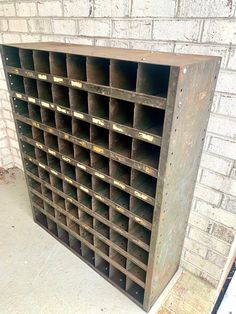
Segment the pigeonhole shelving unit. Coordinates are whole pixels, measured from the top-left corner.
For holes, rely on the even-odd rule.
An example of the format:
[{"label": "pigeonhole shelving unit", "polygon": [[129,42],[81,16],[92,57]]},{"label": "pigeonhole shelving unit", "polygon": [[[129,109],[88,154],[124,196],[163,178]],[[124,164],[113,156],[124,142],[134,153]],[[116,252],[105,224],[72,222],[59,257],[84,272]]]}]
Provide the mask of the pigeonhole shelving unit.
[{"label": "pigeonhole shelving unit", "polygon": [[216,57],[174,54],[54,43],[28,43],[22,44],[3,45],[1,49],[10,95],[34,219],[37,223],[70,249],[91,267],[145,310],[148,311],[178,269],[189,212],[213,95],[221,59]]}]

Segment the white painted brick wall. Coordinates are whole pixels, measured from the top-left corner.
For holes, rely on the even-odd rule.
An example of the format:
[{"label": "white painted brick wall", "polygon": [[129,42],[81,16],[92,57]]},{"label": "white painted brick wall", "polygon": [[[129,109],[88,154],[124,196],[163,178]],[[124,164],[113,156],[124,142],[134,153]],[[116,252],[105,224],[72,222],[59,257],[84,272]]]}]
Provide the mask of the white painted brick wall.
[{"label": "white painted brick wall", "polygon": [[[48,41],[58,41],[73,43],[164,51],[179,53],[188,53],[218,55],[222,57],[222,62],[206,138],[193,201],[182,257],[182,266],[216,286],[226,263],[233,238],[236,232],[236,93],[236,0],[220,0],[170,0],[166,1],[158,0],[43,0],[36,1],[30,0],[17,1],[9,0],[0,0],[0,41],[4,43],[17,42]],[[0,167],[22,167],[16,135],[1,62],[0,63]]]}]

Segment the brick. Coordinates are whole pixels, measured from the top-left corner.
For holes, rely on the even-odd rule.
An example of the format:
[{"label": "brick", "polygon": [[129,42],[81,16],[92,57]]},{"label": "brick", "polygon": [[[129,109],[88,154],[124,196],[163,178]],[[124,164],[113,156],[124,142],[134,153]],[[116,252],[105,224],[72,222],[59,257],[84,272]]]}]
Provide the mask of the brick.
[{"label": "brick", "polygon": [[0,89],[5,89],[6,91],[7,88],[6,81],[4,80],[0,80]]},{"label": "brick", "polygon": [[204,271],[214,278],[218,280],[220,278],[222,271],[223,270],[216,265],[198,255],[188,251],[186,251],[185,256],[185,260],[198,267],[202,270]]},{"label": "brick", "polygon": [[198,184],[197,184],[195,188],[195,189],[194,193],[195,197],[199,198],[213,205],[219,205],[222,199],[222,193],[221,193],[217,191],[202,185]]},{"label": "brick", "polygon": [[236,214],[236,197],[235,197],[228,195],[224,195],[223,198],[221,206],[222,208],[234,214]]},{"label": "brick", "polygon": [[97,17],[125,17],[129,16],[129,1],[123,0],[95,0],[94,3],[94,16]]},{"label": "brick", "polygon": [[102,39],[98,39],[96,40],[95,41],[95,45],[98,46],[114,47],[123,48],[129,48],[129,42],[127,41],[122,40]]},{"label": "brick", "polygon": [[[204,281],[206,281],[211,284],[211,286],[215,287],[216,288],[218,287],[219,279],[216,279],[214,278],[206,272],[202,271],[200,275],[200,277],[204,279]],[[221,272],[222,274],[222,271]]]},{"label": "brick", "polygon": [[215,153],[219,155],[233,159],[236,159],[236,145],[235,141],[230,140],[226,140],[214,137],[212,137],[210,141],[208,150],[213,153]]},{"label": "brick", "polygon": [[199,255],[203,257],[206,257],[207,252],[207,248],[203,246],[199,243],[191,239],[187,238],[185,238],[184,244],[184,248]]},{"label": "brick", "polygon": [[169,1],[155,0],[146,0],[142,1],[138,0],[133,0],[132,5],[131,16],[134,17],[170,17],[174,16],[175,12],[175,1],[173,0]]},{"label": "brick", "polygon": [[236,50],[235,48],[231,48],[230,50],[229,59],[228,63],[227,68],[232,70],[236,70]]},{"label": "brick", "polygon": [[44,1],[42,2],[38,2],[38,10],[39,16],[45,17],[50,16],[62,16],[62,5],[61,1]]},{"label": "brick", "polygon": [[189,224],[202,230],[205,231],[209,230],[209,228],[211,229],[212,224],[210,220],[207,217],[200,215],[197,213],[193,211],[190,214],[188,224]]},{"label": "brick", "polygon": [[229,212],[224,210],[225,209],[215,207],[202,201],[197,201],[196,204],[195,210],[201,215],[203,215],[208,218],[225,225],[226,226],[230,228],[232,228],[236,230],[236,216]]},{"label": "brick", "polygon": [[11,154],[11,152],[9,148],[5,148],[1,149],[0,155],[3,157],[4,157]]},{"label": "brick", "polygon": [[201,181],[201,183],[220,191],[224,192],[224,193],[233,195],[234,197],[236,194],[236,180],[233,179],[207,170],[204,170],[202,174]]},{"label": "brick", "polygon": [[8,168],[7,169],[12,167],[13,165],[13,159],[11,155],[7,155],[9,156],[5,156],[3,159],[3,164],[4,168]]},{"label": "brick", "polygon": [[9,143],[7,137],[3,137],[5,138],[1,138],[0,141],[0,148],[8,148],[9,147]]},{"label": "brick", "polygon": [[235,31],[236,25],[236,21],[234,20],[216,20],[210,19],[205,21],[205,22],[202,41],[205,42],[211,42],[223,44],[230,44],[228,43],[235,44],[236,42],[236,35]]},{"label": "brick", "polygon": [[200,166],[208,169],[225,175],[229,174],[233,164],[232,160],[230,160],[220,157],[210,154],[206,152],[203,152]]},{"label": "brick", "polygon": [[8,29],[8,25],[7,20],[0,20],[0,30],[1,32],[9,30]]},{"label": "brick", "polygon": [[116,38],[140,39],[151,39],[152,23],[151,21],[141,20],[131,20],[115,20],[113,23],[113,37]]},{"label": "brick", "polygon": [[42,41],[52,41],[61,42],[65,42],[65,37],[62,35],[57,35],[51,34],[53,35],[42,35],[42,37],[41,35]]},{"label": "brick", "polygon": [[79,35],[91,37],[105,37],[110,36],[111,29],[110,28],[110,22],[109,20],[101,19],[103,20],[91,19],[80,19],[82,20],[78,20],[79,30]]},{"label": "brick", "polygon": [[33,19],[29,20],[29,26],[30,32],[35,33],[51,33],[52,31],[51,27],[51,23],[49,19]]},{"label": "brick", "polygon": [[172,43],[164,42],[146,41],[131,41],[130,44],[130,48],[133,49],[141,49],[153,51],[169,52],[173,52],[174,46],[174,44]]},{"label": "brick", "polygon": [[16,15],[16,11],[15,8],[14,3],[5,3],[1,5],[3,6],[2,7],[4,16],[14,16]]},{"label": "brick", "polygon": [[53,32],[57,34],[62,34],[75,35],[78,33],[77,28],[77,26],[76,21],[72,20],[58,19],[56,19],[52,21]]},{"label": "brick", "polygon": [[11,119],[9,120],[13,119],[11,111],[7,110],[3,110],[2,114],[3,112],[3,118],[6,119]]},{"label": "brick", "polygon": [[9,23],[9,29],[10,31],[21,32],[27,32],[28,30],[27,24],[26,20],[20,19],[10,19],[8,23]]},{"label": "brick", "polygon": [[91,15],[92,11],[92,2],[87,0],[64,0],[64,16],[67,17],[87,17]]},{"label": "brick", "polygon": [[[218,224],[214,224],[212,235],[219,239],[231,244],[233,242],[235,234],[235,232],[231,231],[233,230],[225,227],[225,226]],[[236,223],[235,225],[235,231],[236,229]]]},{"label": "brick", "polygon": [[15,131],[15,125],[13,121],[7,120],[5,121],[6,123],[7,128],[8,128]]},{"label": "brick", "polygon": [[236,117],[236,107],[235,105],[236,101],[236,97],[232,96],[222,95],[220,98],[220,100],[217,108],[217,112],[224,115],[234,117]]},{"label": "brick", "polygon": [[226,66],[227,52],[227,48],[225,47],[211,45],[193,44],[192,43],[186,44],[177,43],[175,47],[175,52],[178,53],[198,54],[208,55],[217,56],[221,56],[222,58],[221,67],[225,67]]},{"label": "brick", "polygon": [[183,257],[181,261],[181,265],[183,268],[184,269],[194,274],[199,277],[201,276],[201,270],[197,267],[194,265],[193,265],[185,260],[184,257]]},{"label": "brick", "polygon": [[206,233],[205,232],[195,228],[190,228],[189,234],[189,238],[194,240],[202,244],[202,245],[214,250],[218,252],[227,257],[230,250],[230,245],[217,239]]},{"label": "brick", "polygon": [[16,10],[17,16],[29,16],[34,17],[32,16],[37,16],[37,8],[36,3],[32,2],[33,3],[27,2],[19,2],[17,3],[16,4]]},{"label": "brick", "polygon": [[235,93],[236,79],[236,72],[230,71],[222,71],[224,70],[220,71],[219,76],[217,81],[216,90],[217,92],[230,93]]},{"label": "brick", "polygon": [[200,20],[178,20],[170,19],[168,20],[158,20],[154,21],[153,32],[153,39],[160,40],[184,41],[186,42],[191,41],[197,41],[199,34],[200,30],[201,22]]},{"label": "brick", "polygon": [[36,42],[41,41],[41,39],[40,35],[32,34],[21,34],[21,38],[22,42]]},{"label": "brick", "polygon": [[10,146],[15,148],[19,150],[19,144],[17,140],[14,140],[10,138],[9,140],[10,144]]},{"label": "brick", "polygon": [[232,17],[234,13],[235,5],[236,3],[231,1],[232,2],[228,1],[220,0],[216,1],[196,0],[180,0],[179,5],[179,16],[184,17],[214,17],[212,18],[219,17]]},{"label": "brick", "polygon": [[214,264],[222,268],[225,266],[227,259],[223,256],[211,250],[208,250],[206,259],[208,260]]}]

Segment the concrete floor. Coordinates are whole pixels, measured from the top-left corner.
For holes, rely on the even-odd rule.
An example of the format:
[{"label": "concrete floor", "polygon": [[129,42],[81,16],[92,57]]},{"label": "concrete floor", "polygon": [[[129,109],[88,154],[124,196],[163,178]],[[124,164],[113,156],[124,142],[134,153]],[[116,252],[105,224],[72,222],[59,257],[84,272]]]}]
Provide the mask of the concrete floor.
[{"label": "concrete floor", "polygon": [[[144,314],[142,310],[116,289],[66,248],[33,222],[23,174],[19,169],[13,169],[6,176],[1,177],[0,184],[0,273],[0,314],[10,314],[59,313],[68,314],[73,313],[90,314],[99,313],[128,314]],[[155,306],[150,313],[157,313]]]}]

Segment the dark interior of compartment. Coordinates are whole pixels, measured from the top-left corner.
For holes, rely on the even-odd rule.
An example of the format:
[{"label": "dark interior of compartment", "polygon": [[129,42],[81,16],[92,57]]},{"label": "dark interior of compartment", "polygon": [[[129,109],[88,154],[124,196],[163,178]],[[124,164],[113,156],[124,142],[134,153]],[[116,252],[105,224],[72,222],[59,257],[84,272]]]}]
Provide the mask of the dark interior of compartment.
[{"label": "dark interior of compartment", "polygon": [[156,168],[158,167],[159,160],[160,154],[160,147],[138,140],[134,139],[133,158],[134,159],[149,166]]},{"label": "dark interior of compartment", "polygon": [[28,103],[19,99],[15,98],[13,98],[14,109],[17,114],[28,117],[29,116]]},{"label": "dark interior of compartment", "polygon": [[35,71],[43,73],[50,73],[49,58],[49,53],[46,51],[38,51],[34,50],[33,53],[33,58]]},{"label": "dark interior of compartment", "polygon": [[25,93],[24,83],[23,78],[22,76],[12,74],[8,74],[9,81],[10,87],[11,90],[17,92],[21,93]]},{"label": "dark interior of compartment", "polygon": [[50,70],[51,74],[58,76],[66,77],[67,75],[66,59],[66,55],[64,53],[50,52],[49,58],[50,64]]},{"label": "dark interior of compartment", "polygon": [[66,87],[61,85],[53,84],[52,86],[52,90],[53,102],[56,102],[54,103],[67,107],[71,106],[69,104],[69,89]]},{"label": "dark interior of compartment", "polygon": [[89,114],[105,119],[109,119],[109,97],[104,96],[96,94],[90,93],[88,95],[89,113]]},{"label": "dark interior of compartment", "polygon": [[122,134],[114,132],[111,132],[110,141],[110,149],[115,152],[126,157],[130,158],[131,156],[132,142],[132,138]]},{"label": "dark interior of compartment", "polygon": [[87,57],[87,64],[86,62],[87,70],[87,80],[92,83],[104,85],[109,85],[109,66],[110,62],[109,59],[100,58],[92,57]]},{"label": "dark interior of compartment", "polygon": [[38,96],[40,99],[41,100],[52,102],[52,93],[51,84],[47,82],[41,81],[37,81]]},{"label": "dark interior of compartment", "polygon": [[133,125],[134,107],[134,104],[130,102],[122,100],[111,98],[110,103],[110,120],[120,124],[123,124],[127,126],[132,127]]},{"label": "dark interior of compartment", "polygon": [[70,108],[76,111],[82,112],[84,113],[88,113],[88,96],[86,91],[70,88],[69,91],[69,96]]},{"label": "dark interior of compartment", "polygon": [[32,50],[26,49],[20,49],[19,52],[20,59],[21,63],[21,67],[24,69],[29,70],[34,70],[33,52]]},{"label": "dark interior of compartment", "polygon": [[38,97],[37,82],[35,79],[27,78],[24,77],[23,80],[24,81],[25,93],[30,96],[38,98],[36,97]]},{"label": "dark interior of compartment", "polygon": [[111,86],[114,87],[126,90],[134,91],[136,90],[137,70],[137,63],[128,61],[112,60],[111,63],[111,69],[110,73],[111,77]]},{"label": "dark interior of compartment", "polygon": [[72,79],[74,79],[86,81],[86,57],[82,56],[68,54],[67,57],[66,62],[67,60],[67,69],[68,77]]},{"label": "dark interior of compartment", "polygon": [[7,66],[10,66],[19,68],[21,67],[19,55],[19,49],[14,47],[4,46],[3,47],[3,52],[5,60]]}]

